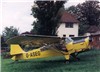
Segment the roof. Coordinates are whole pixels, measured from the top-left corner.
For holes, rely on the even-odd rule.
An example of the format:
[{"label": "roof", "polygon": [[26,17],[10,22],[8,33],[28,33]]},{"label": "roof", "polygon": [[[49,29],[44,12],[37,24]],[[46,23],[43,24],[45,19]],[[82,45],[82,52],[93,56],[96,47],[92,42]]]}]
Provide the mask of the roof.
[{"label": "roof", "polygon": [[60,22],[64,23],[68,22],[79,23],[79,22],[74,15],[71,14],[65,11],[62,13],[62,15],[60,21]]},{"label": "roof", "polygon": [[98,26],[92,25],[94,26],[90,26],[88,30],[86,30],[90,33],[93,33],[100,32],[100,27]]},{"label": "roof", "polygon": [[20,34],[32,34],[32,33],[27,31],[22,33]]}]

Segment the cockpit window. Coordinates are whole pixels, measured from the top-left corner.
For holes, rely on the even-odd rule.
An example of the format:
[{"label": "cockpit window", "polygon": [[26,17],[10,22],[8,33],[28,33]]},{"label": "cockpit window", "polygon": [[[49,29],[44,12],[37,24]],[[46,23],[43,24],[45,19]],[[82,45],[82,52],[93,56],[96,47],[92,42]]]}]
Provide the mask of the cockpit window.
[{"label": "cockpit window", "polygon": [[74,41],[69,37],[65,39],[66,43],[69,43]]}]

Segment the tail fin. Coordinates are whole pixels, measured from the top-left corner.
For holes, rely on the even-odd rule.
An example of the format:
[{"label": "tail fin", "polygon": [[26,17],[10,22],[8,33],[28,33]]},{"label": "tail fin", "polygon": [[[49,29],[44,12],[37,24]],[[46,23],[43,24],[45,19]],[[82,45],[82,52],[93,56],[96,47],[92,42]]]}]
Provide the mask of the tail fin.
[{"label": "tail fin", "polygon": [[24,53],[24,52],[18,44],[11,44],[11,48],[10,46],[11,50],[10,48],[10,54],[13,55],[20,54]]}]

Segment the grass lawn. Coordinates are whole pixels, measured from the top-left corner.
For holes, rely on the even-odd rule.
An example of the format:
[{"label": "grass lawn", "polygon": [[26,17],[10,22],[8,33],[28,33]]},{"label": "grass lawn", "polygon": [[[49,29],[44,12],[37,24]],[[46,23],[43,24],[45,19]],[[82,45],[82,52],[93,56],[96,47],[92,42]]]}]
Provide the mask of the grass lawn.
[{"label": "grass lawn", "polygon": [[28,60],[25,61],[25,60],[18,61],[17,63],[12,63],[14,62],[10,59],[4,59],[0,60],[2,61],[1,65],[2,64],[1,66],[2,72],[100,72],[100,50],[90,50],[92,51],[85,52],[80,54],[79,56],[81,60],[79,61],[78,62],[73,59],[71,61],[68,65],[67,63],[66,65],[64,57],[53,57],[40,59]]}]

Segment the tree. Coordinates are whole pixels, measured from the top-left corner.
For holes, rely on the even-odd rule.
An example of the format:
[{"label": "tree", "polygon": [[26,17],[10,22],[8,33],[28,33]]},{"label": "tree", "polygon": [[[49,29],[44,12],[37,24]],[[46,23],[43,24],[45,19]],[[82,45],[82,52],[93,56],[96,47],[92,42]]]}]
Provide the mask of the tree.
[{"label": "tree", "polygon": [[9,26],[11,27],[5,27],[5,30],[3,32],[3,36],[5,39],[6,40],[12,37],[20,35],[19,34],[18,29],[13,27],[14,26]]},{"label": "tree", "polygon": [[76,15],[77,18],[80,22],[80,24],[79,27],[80,25],[79,30],[79,34],[82,35],[87,32],[87,29],[92,25],[96,25],[97,27],[100,23],[100,9],[99,2],[97,1],[87,1],[81,4],[76,5],[78,6],[72,6],[67,9],[66,10],[70,13]]},{"label": "tree", "polygon": [[78,19],[85,24],[90,25],[94,25],[98,26],[100,23],[100,8],[99,1],[87,1],[83,3],[76,6],[79,8],[80,13],[80,17]]},{"label": "tree", "polygon": [[1,36],[1,50],[7,50],[7,48],[5,48],[9,45],[7,45],[3,36]]},{"label": "tree", "polygon": [[67,8],[66,9],[67,12],[72,14],[75,15],[76,15],[76,18],[78,13],[78,8],[75,6],[73,5]]},{"label": "tree", "polygon": [[55,1],[57,2],[51,1],[35,1],[35,4],[32,8],[32,15],[36,18],[38,19],[34,22],[33,23],[32,25],[34,26],[32,32],[34,32],[41,35],[56,35],[57,26],[59,19],[59,17],[57,17],[58,12],[61,7],[65,7],[64,6],[65,1]]}]

